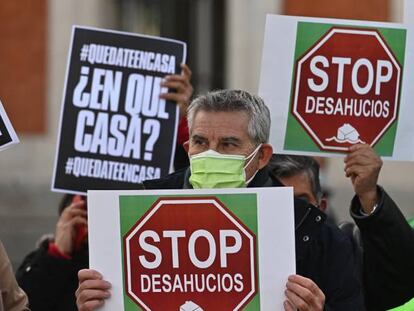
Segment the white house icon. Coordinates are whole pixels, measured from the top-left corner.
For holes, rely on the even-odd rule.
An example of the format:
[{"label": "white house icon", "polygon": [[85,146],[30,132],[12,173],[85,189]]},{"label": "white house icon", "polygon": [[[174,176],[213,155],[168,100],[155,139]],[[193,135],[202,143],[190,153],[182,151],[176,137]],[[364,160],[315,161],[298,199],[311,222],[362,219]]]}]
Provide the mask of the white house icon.
[{"label": "white house icon", "polygon": [[203,311],[203,309],[199,306],[193,302],[191,301],[186,301],[186,303],[180,306],[180,311]]}]

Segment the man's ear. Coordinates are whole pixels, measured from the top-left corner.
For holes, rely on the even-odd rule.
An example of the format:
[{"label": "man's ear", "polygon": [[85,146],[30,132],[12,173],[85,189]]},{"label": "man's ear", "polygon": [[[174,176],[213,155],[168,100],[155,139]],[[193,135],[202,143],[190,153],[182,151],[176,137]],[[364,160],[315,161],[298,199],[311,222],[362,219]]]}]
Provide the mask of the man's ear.
[{"label": "man's ear", "polygon": [[326,212],[328,205],[327,199],[326,197],[322,197],[320,201],[319,208],[321,210],[326,213],[327,211]]},{"label": "man's ear", "polygon": [[189,140],[188,140],[184,142],[183,145],[184,150],[188,153],[189,149]]},{"label": "man's ear", "polygon": [[269,162],[273,153],[273,149],[271,145],[267,143],[263,143],[259,151],[259,169],[261,169],[266,166]]}]

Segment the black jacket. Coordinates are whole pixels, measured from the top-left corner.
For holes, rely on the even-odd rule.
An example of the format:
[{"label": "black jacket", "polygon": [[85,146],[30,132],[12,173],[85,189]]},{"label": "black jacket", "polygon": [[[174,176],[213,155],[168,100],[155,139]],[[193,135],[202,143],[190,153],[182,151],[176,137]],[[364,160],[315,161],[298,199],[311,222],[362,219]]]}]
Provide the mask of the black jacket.
[{"label": "black jacket", "polygon": [[[364,310],[359,282],[356,276],[353,250],[349,239],[338,229],[325,223],[326,216],[318,209],[300,200],[295,200],[296,245],[297,267],[297,274],[313,279],[325,294],[327,299],[325,309],[337,311]],[[74,255],[73,260],[60,259],[49,256],[47,252],[47,241],[41,247],[27,256],[17,272],[17,279],[20,285],[28,294],[31,305],[32,311],[59,311],[76,310],[74,293],[78,285],[77,272],[88,266],[88,257],[86,248]],[[143,186],[147,189],[180,189],[192,187],[188,184],[188,170],[184,169],[159,180],[145,181]],[[269,176],[266,169],[259,172],[249,186],[254,187],[266,187],[283,186],[278,180]],[[366,223],[367,219],[363,219],[361,225],[361,232],[370,234],[370,225]],[[370,241],[368,239],[367,249],[375,253],[376,249],[369,246]],[[379,222],[384,221],[385,216],[378,219]],[[400,223],[399,217],[396,222]],[[365,263],[370,264],[368,259]],[[391,217],[392,221],[397,219]],[[381,275],[376,274],[380,279]]]},{"label": "black jacket", "polygon": [[363,262],[362,277],[364,281],[364,294],[368,311],[378,311],[387,310],[403,304],[414,297],[414,231],[409,225],[395,203],[381,187],[377,188],[380,195],[380,201],[377,208],[374,213],[367,217],[361,216],[361,206],[358,198],[354,197],[351,203],[351,215],[359,228],[362,246],[362,258]]},{"label": "black jacket", "polygon": [[79,270],[88,268],[88,249],[86,243],[83,248],[74,254],[71,260],[53,257],[48,254],[48,250],[49,240],[45,240],[38,249],[29,254],[18,269],[16,274],[16,278],[20,286],[26,293],[29,299],[29,306],[32,311],[72,311],[77,310],[76,303],[75,292],[78,287],[78,279],[77,274]]}]

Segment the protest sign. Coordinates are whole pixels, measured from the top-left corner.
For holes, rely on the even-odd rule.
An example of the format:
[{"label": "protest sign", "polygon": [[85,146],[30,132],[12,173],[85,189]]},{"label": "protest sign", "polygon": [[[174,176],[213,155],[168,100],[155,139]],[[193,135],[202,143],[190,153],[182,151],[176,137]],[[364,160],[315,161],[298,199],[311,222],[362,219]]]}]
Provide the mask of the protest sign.
[{"label": "protest sign", "polygon": [[136,185],[148,179],[153,179],[168,174],[172,170],[178,120],[178,108],[175,102],[170,102],[159,98],[160,93],[169,91],[160,85],[164,76],[181,73],[180,65],[186,59],[186,46],[183,42],[167,39],[106,30],[87,28],[75,26],[72,33],[71,47],[69,51],[67,73],[63,100],[52,190],[75,193],[85,193],[89,189],[136,189]]},{"label": "protest sign", "polygon": [[13,144],[15,144],[19,143],[19,140],[10,121],[9,120],[7,115],[1,102],[0,100],[0,151],[5,149],[9,147]]},{"label": "protest sign", "polygon": [[266,28],[259,93],[270,106],[272,119],[271,140],[276,152],[283,153],[329,156],[344,155],[353,144],[363,143],[370,144],[382,157],[399,160],[414,160],[414,126],[409,117],[414,111],[411,103],[414,93],[413,88],[409,86],[413,81],[414,58],[405,56],[414,54],[414,37],[407,26],[397,24],[342,20],[268,15],[266,23]]},{"label": "protest sign", "polygon": [[245,189],[126,191],[88,191],[89,255],[91,268],[101,272],[112,285],[111,297],[105,304],[103,310],[283,310],[284,292],[288,276],[295,273],[294,213],[292,188],[276,188],[251,188]]},{"label": "protest sign", "polygon": [[404,0],[404,23],[407,23],[414,24],[414,1],[410,0]]}]

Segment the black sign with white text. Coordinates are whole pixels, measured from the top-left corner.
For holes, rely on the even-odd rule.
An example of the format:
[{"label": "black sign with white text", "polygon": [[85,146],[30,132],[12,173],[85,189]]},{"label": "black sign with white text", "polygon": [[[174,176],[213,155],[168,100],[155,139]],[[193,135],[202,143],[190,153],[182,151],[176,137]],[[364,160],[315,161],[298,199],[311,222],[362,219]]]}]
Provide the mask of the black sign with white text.
[{"label": "black sign with white text", "polygon": [[160,94],[169,91],[160,85],[164,76],[179,73],[181,63],[185,63],[186,45],[182,42],[168,39],[118,32],[86,28],[76,26],[73,30],[62,110],[52,190],[73,193],[85,193],[89,190],[130,189],[137,189],[137,185],[145,180],[158,178],[167,174],[171,171],[174,153],[178,120],[178,109],[176,104],[159,98]]}]

